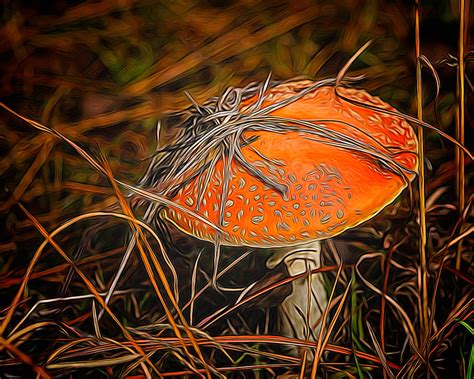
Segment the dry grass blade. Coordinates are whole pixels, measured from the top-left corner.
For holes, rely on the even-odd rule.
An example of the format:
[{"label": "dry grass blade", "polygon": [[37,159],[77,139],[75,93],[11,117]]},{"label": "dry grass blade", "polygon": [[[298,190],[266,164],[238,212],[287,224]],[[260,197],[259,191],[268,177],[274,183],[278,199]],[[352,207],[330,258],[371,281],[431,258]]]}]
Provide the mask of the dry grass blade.
[{"label": "dry grass blade", "polygon": [[359,268],[364,260],[369,259],[376,257],[380,257],[382,255],[379,253],[364,254],[358,261],[355,267],[357,273],[359,278],[363,281],[363,283],[373,291],[382,296],[396,309],[404,321],[403,326],[407,333],[407,335],[411,340],[413,346],[418,346],[418,338],[415,327],[410,318],[401,305],[397,303],[394,299],[386,294],[384,294],[375,286],[366,279]]},{"label": "dry grass blade", "polygon": [[[54,325],[54,323],[50,322],[41,322],[33,324],[32,324],[22,329],[16,333],[11,333],[6,341],[7,344],[10,344],[19,339],[23,336],[37,329],[39,329],[47,326]],[[22,339],[22,342],[26,341],[26,339]]]},{"label": "dry grass blade", "polygon": [[[45,299],[37,301],[29,310],[27,314],[19,321],[11,331],[8,338],[13,338],[16,332],[22,325],[36,310],[40,305],[44,304],[55,303],[63,301],[72,301],[88,299],[93,299],[95,295],[91,294],[86,295],[81,295],[59,298]],[[104,293],[100,293],[101,297],[105,295]],[[22,331],[28,328],[22,328],[21,331]],[[124,293],[128,291],[120,291]]]},{"label": "dry grass blade", "polygon": [[[339,72],[336,78],[336,92],[338,96],[348,102],[355,104],[364,108],[373,110],[385,114],[396,116],[406,120],[418,127],[418,132],[424,128],[436,131],[440,136],[454,144],[459,149],[473,161],[474,157],[470,151],[460,142],[439,128],[424,121],[422,115],[422,107],[416,109],[421,109],[421,116],[419,113],[417,118],[411,116],[397,111],[389,110],[380,108],[380,107],[357,101],[358,100],[351,99],[345,96],[338,91],[339,86],[350,67],[359,56],[369,47],[372,42],[370,40],[364,44],[348,61],[345,65]],[[417,55],[417,66],[419,66],[420,78],[421,81],[421,63],[423,59],[421,55]],[[422,97],[422,93],[420,91],[420,98]],[[363,78],[357,77],[355,77],[361,79]],[[421,166],[420,164],[419,171]]]},{"label": "dry grass blade", "polygon": [[382,290],[381,292],[382,294],[380,306],[380,320],[379,324],[380,332],[381,348],[383,352],[385,348],[385,323],[386,305],[386,301],[385,296],[387,292],[390,271],[391,261],[392,256],[395,250],[399,247],[406,241],[406,237],[398,243],[391,247],[385,259],[384,278]]},{"label": "dry grass blade", "polygon": [[[464,128],[465,118],[465,57],[464,53],[469,21],[469,11],[465,10],[469,8],[469,2],[466,4],[465,0],[459,0],[459,35],[458,39],[459,43],[457,90],[457,95],[459,104],[458,109],[458,116],[456,119],[456,138],[460,144],[464,144],[465,136],[465,132]],[[465,204],[465,161],[463,153],[457,149],[455,157],[456,175],[456,182],[458,201],[458,212],[462,214]],[[456,269],[460,270],[461,264],[462,245],[460,242],[457,249],[456,262]]]},{"label": "dry grass blade", "polygon": [[[217,278],[218,279],[225,275],[228,272],[234,267],[238,265],[238,264],[249,256],[252,252],[253,251],[248,251],[242,255],[225,267],[218,273]],[[204,292],[212,286],[212,284],[208,282],[197,292],[192,294],[190,299],[182,308],[183,311],[189,307],[191,308],[194,303],[194,301],[204,294]],[[194,267],[197,269],[197,266]]]},{"label": "dry grass blade", "polygon": [[3,336],[15,312],[17,306],[23,295],[24,290],[33,272],[34,268],[36,264],[40,258],[42,253],[42,249],[38,249],[31,260],[24,275],[19,288],[0,327],[0,336]]},{"label": "dry grass blade", "polygon": [[[90,155],[74,142],[59,132],[46,126],[25,117],[19,114],[4,104],[0,102],[0,107],[4,109],[36,128],[44,132],[50,133],[63,140],[73,148],[95,169],[99,172],[107,175],[107,173],[103,167],[90,156]],[[144,197],[157,202],[162,203],[168,206],[176,208],[184,212],[215,229],[220,230],[219,228],[201,216],[165,198],[117,180],[113,177],[113,181],[134,192]]]},{"label": "dry grass blade", "polygon": [[[137,221],[132,212],[118,188],[109,167],[104,160],[105,170],[113,187],[121,207],[125,214],[129,216],[132,221],[131,228],[134,232],[134,236],[144,265],[145,265],[148,275],[158,296],[160,301],[164,308],[169,321],[172,326],[174,331],[179,339],[182,339],[181,334],[178,328],[162,294],[157,284],[149,261],[143,245],[147,248],[148,254],[151,258],[157,271],[162,284],[164,287],[168,297],[171,301],[188,336],[192,342],[193,347],[198,355],[201,362],[205,369],[207,376],[211,376],[208,366],[199,346],[196,342],[194,337],[184,316],[181,311],[167,280],[166,276],[157,260],[153,251],[141,229],[137,227]],[[192,367],[195,368],[193,360],[190,353],[184,344],[182,344],[187,354],[191,359],[189,361]],[[164,246],[160,243],[160,249],[164,251]]]},{"label": "dry grass blade", "polygon": [[[146,356],[142,348],[135,342],[133,338],[127,330],[112,312],[100,295],[99,293],[92,283],[63,250],[53,239],[52,235],[48,233],[38,221],[20,204],[19,204],[23,211],[32,222],[45,239],[42,245],[45,245],[45,242],[50,243],[61,256],[74,268],[75,272],[79,275],[90,292],[94,295],[97,300],[119,327],[124,335],[132,344],[135,349],[140,355],[144,356],[147,362],[154,371],[159,375],[158,371],[151,361]],[[38,252],[42,252],[39,248]]]},{"label": "dry grass blade", "polygon": [[48,379],[53,377],[43,368],[34,363],[32,359],[28,355],[24,353],[18,348],[15,346],[5,342],[1,337],[0,342],[1,346],[11,352],[14,356],[18,357],[21,361],[30,366],[31,366],[38,376],[38,377]]},{"label": "dry grass blade", "polygon": [[[472,130],[466,127],[471,120],[473,55],[469,50],[472,2],[463,0],[447,4],[430,0],[403,2],[323,0],[319,2],[271,1],[133,1],[33,2],[5,1],[0,24],[0,179],[0,377],[112,377],[135,378],[170,377],[309,377],[314,362],[317,376],[337,379],[344,377],[468,377],[474,369],[471,329],[474,283],[470,248],[474,242],[472,214]],[[277,174],[287,163],[259,150],[263,139],[248,136],[253,134],[296,133],[312,143],[322,141],[361,159],[362,164],[374,162],[408,186],[388,207],[364,223],[321,244],[321,268],[289,277],[283,262],[275,263],[275,250],[228,246],[223,233],[236,205],[225,202],[234,182],[230,167],[237,166],[278,194],[289,195],[287,208],[294,213],[286,177]],[[374,113],[384,123],[395,117],[411,124],[421,143],[406,159],[419,160],[419,170],[404,170],[399,150],[367,134],[353,123],[322,117],[307,120],[279,117],[325,86],[334,86],[337,96],[359,114]],[[169,221],[171,212],[180,213],[221,238],[215,245],[192,237]],[[211,220],[205,214],[207,190],[217,175],[223,180]],[[194,206],[172,195],[176,189],[197,183]],[[387,108],[343,96],[361,90],[391,106]],[[334,293],[327,309],[319,304],[314,280],[324,277],[324,298]],[[286,307],[299,284],[303,292],[293,320]],[[283,102],[274,96],[276,86],[298,94]],[[324,200],[330,189],[320,186],[317,200]],[[292,82],[315,83],[293,91]],[[348,132],[328,132],[329,123]],[[267,175],[267,168],[276,169],[275,176]],[[418,184],[408,185],[419,172]]]},{"label": "dry grass blade", "polygon": [[22,197],[25,192],[27,188],[31,183],[37,174],[40,169],[48,158],[54,146],[54,141],[49,137],[44,143],[40,151],[21,181],[15,189],[12,194],[8,201],[4,202],[0,207],[0,211],[4,211],[8,209],[18,201]]},{"label": "dry grass blade", "polygon": [[[296,346],[304,348],[313,349],[317,347],[317,342],[298,340],[298,339],[272,335],[239,335],[237,336],[221,336],[215,337],[215,342],[208,339],[198,339],[199,346],[208,346],[217,343],[223,346],[227,346],[228,350],[232,346],[243,344],[249,344],[258,343],[280,345]],[[371,354],[328,343],[326,346],[326,350],[331,352],[349,356],[355,354],[358,358],[370,361],[374,363],[381,364],[381,363],[378,357]],[[174,346],[178,346],[181,342],[175,338],[163,338],[158,341],[149,341],[149,343],[144,344],[145,349],[150,350],[162,350],[167,348],[162,344],[165,343]],[[400,366],[387,360],[387,364],[391,369],[400,370]],[[189,340],[185,340],[188,345],[191,346],[191,342]]]},{"label": "dry grass blade", "polygon": [[351,287],[351,281],[347,282],[346,288],[336,310],[326,332],[325,327],[329,309],[329,304],[331,304],[334,293],[340,274],[341,274],[342,266],[339,266],[338,270],[331,294],[328,300],[328,305],[325,310],[322,317],[320,334],[318,339],[311,371],[311,378],[316,378],[317,373],[320,363],[321,357],[325,349],[328,342],[333,329],[338,318],[341,313],[342,309],[348,294]]},{"label": "dry grass blade", "polygon": [[[235,304],[229,307],[224,307],[217,311],[213,315],[209,316],[200,322],[197,327],[201,329],[205,329],[209,327],[220,319],[234,311],[245,304],[250,302],[258,297],[279,287],[292,282],[307,275],[306,273],[302,273],[279,281],[271,284],[257,291],[246,296],[246,292],[243,292]],[[338,270],[340,266],[328,266],[323,268],[311,270],[311,274],[313,274]],[[247,289],[251,291],[251,288]]]},{"label": "dry grass blade", "polygon": [[[420,347],[425,345],[425,341],[429,339],[428,330],[430,329],[429,325],[428,286],[428,266],[429,264],[427,250],[427,236],[425,200],[425,173],[424,136],[424,132],[420,127],[418,130],[418,154],[419,160],[418,175],[419,211],[420,239],[419,243],[420,253],[420,277],[421,307],[419,310],[420,320],[420,336],[419,340],[422,345]],[[419,7],[418,0],[415,1],[415,39],[416,61],[417,105],[417,116],[420,121],[423,121],[422,86],[420,50],[420,30]],[[425,356],[429,361],[429,351],[425,351]]]},{"label": "dry grass blade", "polygon": [[376,338],[375,333],[372,327],[367,322],[367,327],[369,331],[370,335],[371,338],[378,356],[384,369],[386,374],[392,379],[395,378],[395,377],[389,366],[387,364],[385,355],[381,347]]},{"label": "dry grass blade", "polygon": [[89,368],[104,367],[116,365],[130,362],[135,360],[141,356],[137,354],[132,354],[130,355],[125,355],[118,357],[114,358],[100,359],[96,359],[92,361],[79,361],[69,362],[51,363],[47,365],[47,368],[52,369],[62,369],[66,368],[71,369],[84,367]]}]

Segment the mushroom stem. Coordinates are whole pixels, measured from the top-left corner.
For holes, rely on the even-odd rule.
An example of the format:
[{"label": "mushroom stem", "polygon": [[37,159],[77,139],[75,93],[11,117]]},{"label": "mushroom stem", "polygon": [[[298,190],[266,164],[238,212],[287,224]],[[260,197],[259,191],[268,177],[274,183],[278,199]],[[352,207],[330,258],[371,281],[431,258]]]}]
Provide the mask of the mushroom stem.
[{"label": "mushroom stem", "polygon": [[320,257],[321,249],[321,245],[319,241],[315,241],[290,249],[286,248],[280,249],[273,254],[267,261],[267,267],[271,269],[282,262],[286,267],[290,276],[294,277],[306,272],[306,276],[296,279],[292,283],[292,291],[281,304],[279,308],[279,331],[282,335],[303,340],[315,341],[320,328],[320,322],[321,316],[328,302],[323,280],[322,273],[311,274],[311,271],[321,267]]}]

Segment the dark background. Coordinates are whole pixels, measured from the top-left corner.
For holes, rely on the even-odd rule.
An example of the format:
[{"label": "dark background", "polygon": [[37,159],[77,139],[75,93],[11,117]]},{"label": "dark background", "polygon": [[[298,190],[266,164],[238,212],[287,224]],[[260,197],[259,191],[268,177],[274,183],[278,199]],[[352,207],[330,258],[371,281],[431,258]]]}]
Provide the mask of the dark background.
[{"label": "dark background", "polygon": [[[303,76],[314,80],[335,76],[345,63],[370,38],[374,44],[352,65],[351,74],[366,74],[366,79],[357,85],[406,113],[416,116],[414,2],[407,1],[352,0],[348,1],[123,1],[3,1],[0,13],[0,101],[18,113],[56,129],[96,157],[105,156],[115,177],[132,184],[137,183],[148,165],[147,157],[156,149],[156,122],[191,105],[183,92],[188,91],[199,103],[219,94],[228,86],[243,86],[253,81],[264,81],[270,71],[277,81]],[[2,309],[9,307],[27,264],[43,239],[18,205],[19,201],[49,232],[78,214],[111,209],[117,203],[107,178],[100,175],[68,145],[0,109],[0,302]],[[436,81],[428,68],[423,70],[423,101],[425,120],[454,137],[458,96],[456,92],[459,25],[458,2],[445,1],[421,1],[421,53],[427,57],[440,77],[440,95],[436,99]],[[391,206],[356,232],[346,233],[324,247],[327,258],[332,245],[355,256],[347,260],[346,277],[340,284],[340,291],[353,273],[350,266],[361,253],[377,250],[387,254],[397,242],[404,241],[393,254],[399,263],[416,269],[418,262],[417,194],[415,185],[412,199],[405,193]],[[433,290],[441,256],[435,254],[464,227],[455,224],[459,219],[455,184],[456,168],[453,145],[432,131],[426,131],[426,188],[433,207],[428,217],[429,249],[433,264],[429,286]],[[101,218],[100,222],[82,222],[60,236],[61,241],[99,289],[104,290],[118,263],[127,234],[127,226]],[[32,320],[50,320],[62,327],[38,329],[21,347],[42,366],[51,353],[68,341],[93,333],[90,300],[44,308]],[[69,267],[50,247],[39,262],[14,319],[17,323],[38,300],[88,292],[77,276],[68,277]],[[135,290],[135,294],[119,296],[112,306],[123,322],[134,328],[160,321],[163,312],[154,297],[148,280],[137,256],[126,271],[122,286]],[[380,299],[359,282],[352,295],[358,310],[345,309],[346,323],[342,322],[333,342],[376,354],[364,322],[378,323]],[[211,272],[211,246],[171,231],[169,252],[178,268],[186,300],[192,268],[199,251],[204,250],[203,271]],[[239,334],[261,333],[267,316],[274,323],[273,309],[289,291],[286,286],[228,316]],[[472,284],[469,259],[464,259],[458,272],[443,271],[440,298],[436,303],[436,324],[441,326]],[[459,325],[433,356],[435,371],[440,375],[465,372],[470,346],[467,331]],[[261,251],[245,260],[228,283],[247,286],[257,278],[263,285],[284,278],[285,272],[268,273],[263,266],[268,252]],[[412,353],[404,344],[405,332],[394,311],[386,312],[387,358],[403,367]],[[418,317],[414,298],[401,284],[410,282],[416,290],[416,277],[394,270],[390,277],[389,289],[416,324]],[[466,42],[466,141],[472,141],[472,68],[469,33]],[[196,318],[203,317],[236,299],[210,292],[202,297]],[[117,376],[127,364],[107,368],[51,370],[58,374]],[[30,368],[0,350],[0,362],[10,374],[30,375]],[[346,363],[347,373],[360,374],[358,365],[351,356],[328,355],[325,360]],[[213,335],[234,334],[224,319],[209,331]],[[383,270],[376,263],[366,269],[380,288]],[[109,319],[104,319],[104,334],[120,339],[120,333]],[[173,123],[168,123],[161,136],[162,143],[172,143]],[[224,266],[244,251],[228,249],[224,251]],[[467,161],[467,200],[470,194],[471,163]],[[380,369],[363,368],[365,375],[382,376]],[[171,360],[162,369],[172,371],[181,365]],[[337,377],[337,371],[324,367],[324,375]],[[107,356],[107,348],[87,359]],[[65,333],[63,322],[76,330]],[[212,356],[217,365],[226,359]],[[471,245],[467,240],[463,245],[466,253]],[[445,265],[454,269],[452,259]],[[335,275],[328,274],[329,284]]]}]

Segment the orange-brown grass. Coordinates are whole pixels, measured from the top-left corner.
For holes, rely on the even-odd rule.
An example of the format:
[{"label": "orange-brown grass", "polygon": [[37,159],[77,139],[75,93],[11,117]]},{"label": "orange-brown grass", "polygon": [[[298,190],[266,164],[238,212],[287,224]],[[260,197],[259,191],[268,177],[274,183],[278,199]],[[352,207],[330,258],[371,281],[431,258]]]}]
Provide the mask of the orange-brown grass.
[{"label": "orange-brown grass", "polygon": [[[86,1],[76,6],[49,5],[28,7],[13,0],[4,7],[0,29],[0,148],[1,154],[0,235],[0,375],[51,377],[63,376],[120,377],[273,377],[279,373],[306,377],[468,377],[473,371],[472,333],[473,319],[472,223],[472,161],[465,153],[428,126],[433,125],[462,144],[469,142],[472,104],[471,62],[468,58],[469,2],[460,1],[456,10],[421,0],[420,7],[380,1],[274,2],[172,2],[148,0],[139,2]],[[313,328],[321,327],[313,339],[300,340],[278,334],[276,308],[288,294],[292,282],[310,274],[304,273],[290,278],[283,265],[269,271],[264,264],[271,252],[262,249],[222,248],[222,265],[217,277],[221,286],[234,288],[233,292],[218,292],[211,284],[213,247],[160,222],[145,223],[143,209],[132,202],[132,193],[149,203],[171,202],[138,185],[156,148],[173,143],[177,130],[168,116],[189,106],[186,90],[199,104],[227,88],[265,80],[270,70],[280,80],[303,76],[312,80],[337,75],[352,55],[370,39],[375,42],[350,65],[350,75],[366,75],[361,87],[428,124],[416,127],[420,144],[419,159],[426,162],[416,184],[374,219],[323,244],[323,267],[310,273],[324,273],[330,302]],[[451,30],[455,23],[456,42],[426,38],[435,29]],[[164,120],[157,147],[155,136],[157,121]],[[133,237],[135,244],[128,260],[121,262]],[[121,275],[111,297],[108,289],[119,271]]]}]

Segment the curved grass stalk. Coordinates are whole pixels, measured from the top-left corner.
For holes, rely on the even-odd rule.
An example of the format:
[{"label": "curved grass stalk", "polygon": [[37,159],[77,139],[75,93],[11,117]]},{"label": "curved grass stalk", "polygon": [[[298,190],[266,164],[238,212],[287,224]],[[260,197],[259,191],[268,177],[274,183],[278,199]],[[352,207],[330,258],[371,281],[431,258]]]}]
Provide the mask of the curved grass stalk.
[{"label": "curved grass stalk", "polygon": [[[419,243],[420,263],[419,284],[421,295],[421,302],[419,311],[420,315],[420,347],[428,366],[428,376],[429,374],[429,332],[429,316],[428,293],[428,272],[429,258],[426,249],[427,241],[425,177],[424,154],[424,132],[422,128],[418,128],[418,140],[419,174],[418,181],[419,203]],[[423,122],[423,100],[421,69],[420,50],[420,13],[418,0],[415,1],[415,42],[416,64],[416,88],[417,110],[417,118]]]}]

